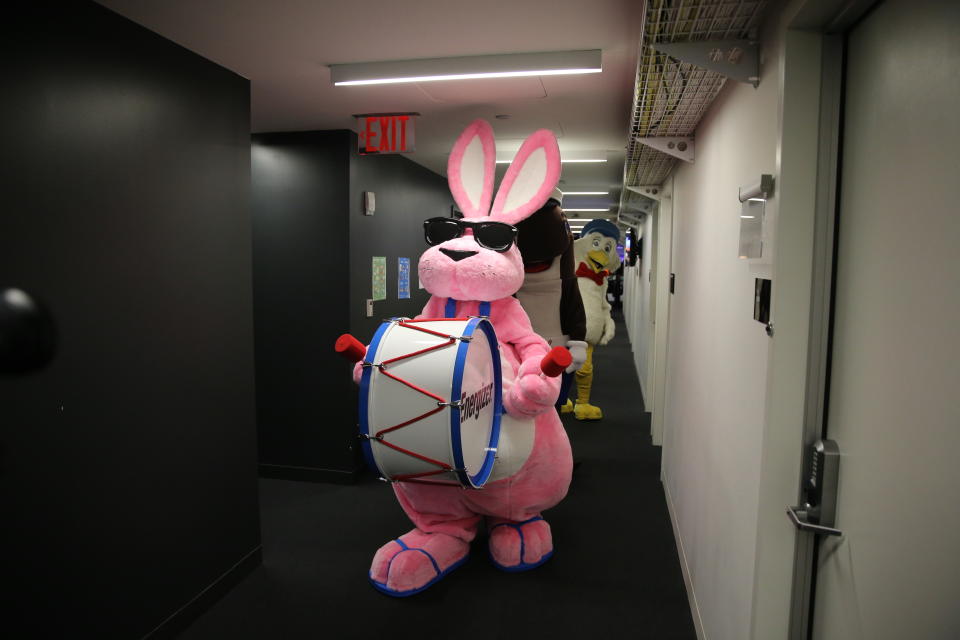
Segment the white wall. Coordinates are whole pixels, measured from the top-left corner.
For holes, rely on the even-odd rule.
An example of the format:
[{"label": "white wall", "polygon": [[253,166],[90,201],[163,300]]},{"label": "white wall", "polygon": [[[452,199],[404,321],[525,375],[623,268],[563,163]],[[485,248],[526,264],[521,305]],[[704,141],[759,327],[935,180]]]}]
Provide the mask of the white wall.
[{"label": "white wall", "polygon": [[646,215],[644,221],[644,225],[636,231],[642,232],[642,258],[632,267],[624,267],[624,296],[623,303],[624,317],[631,344],[635,364],[645,402],[649,405],[648,390],[652,389],[649,370],[651,355],[653,332],[653,302],[650,272],[652,260],[653,215]]},{"label": "white wall", "polygon": [[[749,637],[753,599],[762,440],[764,430],[767,368],[769,340],[762,325],[752,319],[754,277],[769,277],[770,266],[738,259],[739,217],[738,186],[755,181],[761,173],[776,173],[777,161],[779,97],[777,45],[767,37],[759,88],[729,81],[698,128],[695,164],[680,163],[674,174],[672,260],[677,292],[671,297],[663,453],[663,477],[699,632],[711,640],[741,640]],[[776,202],[769,202],[768,211],[775,216]]]},{"label": "white wall", "polygon": [[[623,309],[625,324],[635,359],[638,348],[640,319],[645,303],[639,280],[640,275],[640,265],[633,267],[625,266],[624,270]],[[641,378],[641,387],[644,382]]]},{"label": "white wall", "polygon": [[644,304],[638,328],[638,344],[635,350],[635,361],[639,376],[642,381],[642,387],[645,403],[648,403],[648,392],[652,391],[652,384],[650,366],[652,351],[653,323],[655,299],[652,285],[651,270],[653,261],[652,244],[655,213],[645,216],[643,228],[638,230],[643,234],[641,238],[642,248],[641,259],[636,263],[640,270],[638,275],[639,285],[643,293]]},{"label": "white wall", "polygon": [[639,264],[635,267],[625,266],[624,270],[623,306],[624,319],[632,351],[636,352],[638,336],[637,334],[640,316],[644,305],[639,283]]}]

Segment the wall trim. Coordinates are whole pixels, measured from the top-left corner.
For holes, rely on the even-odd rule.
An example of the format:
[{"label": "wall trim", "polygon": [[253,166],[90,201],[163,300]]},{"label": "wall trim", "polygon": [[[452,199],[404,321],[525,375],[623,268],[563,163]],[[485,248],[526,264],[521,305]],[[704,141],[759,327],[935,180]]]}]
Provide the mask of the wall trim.
[{"label": "wall trim", "polygon": [[695,592],[692,577],[687,560],[671,495],[667,484],[662,482],[670,519],[678,552],[682,574],[686,589],[695,630],[698,640],[706,640],[706,635]]},{"label": "wall trim", "polygon": [[142,640],[158,640],[176,637],[184,631],[196,620],[207,611],[254,570],[262,564],[262,546],[258,545],[224,573],[144,636]]},{"label": "wall trim", "polygon": [[260,463],[259,468],[259,476],[265,478],[323,483],[344,484],[355,484],[360,476],[360,469],[350,471],[312,467],[306,467],[287,465],[280,465]]}]

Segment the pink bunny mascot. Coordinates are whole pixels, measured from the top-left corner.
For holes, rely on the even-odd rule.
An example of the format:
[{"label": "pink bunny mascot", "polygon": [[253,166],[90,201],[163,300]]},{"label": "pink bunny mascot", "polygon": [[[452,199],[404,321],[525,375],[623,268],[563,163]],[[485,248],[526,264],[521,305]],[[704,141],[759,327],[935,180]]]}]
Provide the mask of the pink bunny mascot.
[{"label": "pink bunny mascot", "polygon": [[[557,504],[567,493],[572,467],[570,444],[554,407],[559,389],[559,379],[540,376],[540,363],[550,347],[533,331],[529,319],[514,295],[525,279],[523,262],[515,242],[493,248],[480,244],[470,223],[497,221],[506,225],[497,229],[509,232],[513,225],[541,208],[560,179],[559,146],[550,130],[538,130],[525,141],[505,175],[493,204],[495,160],[494,132],[487,122],[477,119],[466,128],[455,143],[448,162],[448,181],[455,200],[464,214],[457,237],[440,241],[427,237],[432,246],[419,259],[419,279],[432,296],[419,318],[459,317],[488,315],[495,329],[500,348],[503,373],[503,416],[496,464],[487,484],[478,490],[407,482],[393,483],[397,498],[416,528],[381,547],[374,556],[369,576],[374,587],[390,596],[409,596],[424,590],[465,562],[482,520],[486,519],[489,535],[489,555],[495,566],[506,571],[529,571],[547,561],[553,553],[551,529],[540,513]],[[354,379],[361,374],[358,363]]]}]

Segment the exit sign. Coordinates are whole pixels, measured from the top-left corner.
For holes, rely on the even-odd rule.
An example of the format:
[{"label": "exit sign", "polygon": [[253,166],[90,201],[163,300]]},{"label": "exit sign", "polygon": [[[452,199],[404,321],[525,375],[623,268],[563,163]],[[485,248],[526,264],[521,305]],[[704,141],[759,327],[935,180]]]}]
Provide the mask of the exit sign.
[{"label": "exit sign", "polygon": [[420,114],[414,113],[402,113],[400,114],[362,114],[356,116],[359,126],[358,139],[359,153],[363,155],[370,154],[387,154],[410,153],[415,150],[415,138],[414,117]]}]

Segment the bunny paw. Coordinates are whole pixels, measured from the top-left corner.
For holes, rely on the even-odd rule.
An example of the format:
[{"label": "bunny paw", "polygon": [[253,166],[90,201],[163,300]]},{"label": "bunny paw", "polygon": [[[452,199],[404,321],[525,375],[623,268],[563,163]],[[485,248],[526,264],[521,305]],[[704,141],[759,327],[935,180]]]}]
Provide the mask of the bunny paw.
[{"label": "bunny paw", "polygon": [[469,556],[469,544],[458,538],[443,533],[425,533],[416,528],[397,539],[390,541],[380,548],[375,555],[370,569],[369,578],[372,584],[378,591],[394,597],[406,597],[423,591],[463,564]]},{"label": "bunny paw", "polygon": [[553,554],[552,534],[549,524],[538,516],[522,522],[499,520],[490,527],[489,542],[490,557],[495,567],[508,572],[521,572],[536,568],[546,562]]},{"label": "bunny paw", "polygon": [[505,402],[508,413],[529,417],[533,417],[554,407],[559,394],[560,384],[559,379],[542,376],[539,372],[539,361],[524,362],[518,373],[517,377],[506,398]]}]

